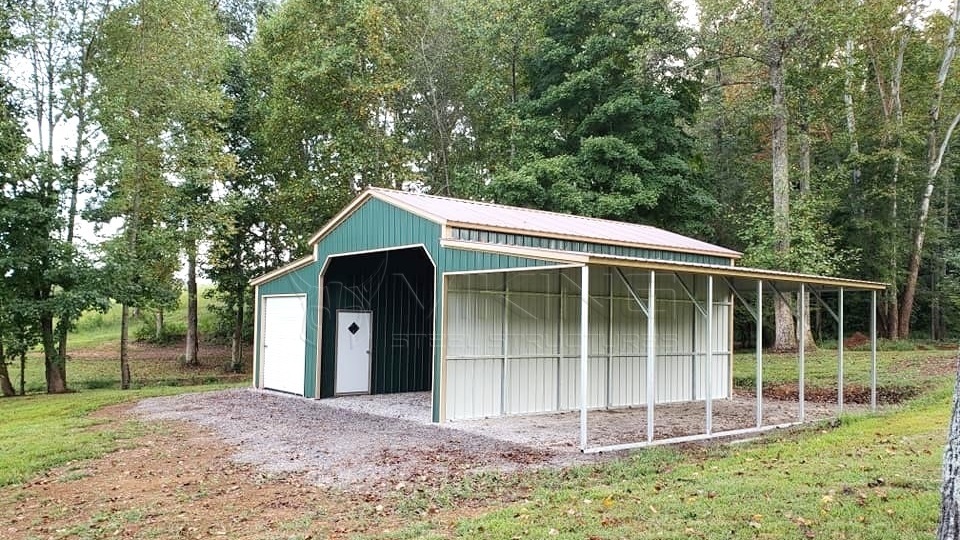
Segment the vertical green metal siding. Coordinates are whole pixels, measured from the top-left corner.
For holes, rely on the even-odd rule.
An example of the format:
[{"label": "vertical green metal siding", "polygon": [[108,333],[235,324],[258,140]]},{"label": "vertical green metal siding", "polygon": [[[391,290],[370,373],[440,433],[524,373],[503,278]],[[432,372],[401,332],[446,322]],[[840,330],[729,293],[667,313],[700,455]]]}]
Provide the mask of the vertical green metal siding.
[{"label": "vertical green metal siding", "polygon": [[724,265],[732,265],[734,260],[729,257],[725,257],[676,251],[647,248],[639,248],[594,242],[575,241],[531,235],[492,232],[476,229],[459,228],[454,227],[451,232],[452,236],[457,239],[487,243],[512,245],[568,251],[585,252],[607,255],[633,257],[646,259],[665,260],[693,263]]},{"label": "vertical green metal siding", "polygon": [[[318,275],[319,267],[314,263],[278,277],[259,286],[259,294],[257,310],[258,317],[263,317],[263,307],[262,300],[263,296],[283,294],[307,294],[305,350],[304,395],[308,397],[315,397],[315,379],[314,374],[315,366],[311,365],[312,360],[315,356],[317,340],[318,286]],[[254,381],[259,379],[260,359],[260,342],[255,343]],[[254,322],[262,329],[261,320]]]},{"label": "vertical green metal siding", "polygon": [[[440,248],[442,229],[440,225],[375,198],[370,197],[349,216],[320,240],[315,251],[317,262],[259,285],[259,295],[307,293],[307,325],[305,349],[305,397],[316,397],[322,393],[315,387],[318,364],[317,350],[318,304],[319,299],[318,282],[320,270],[329,256],[349,253],[393,248],[422,244],[436,264],[433,327],[434,336],[439,336],[442,328],[441,298],[442,276],[446,272],[507,269],[553,265],[553,262],[500,254]],[[433,420],[439,420],[440,356],[440,340],[432,338],[433,352],[432,387],[434,394]],[[392,388],[401,383],[390,378],[376,383],[382,388]],[[259,343],[255,352],[255,370],[259,369]],[[374,313],[375,324],[381,324],[383,315]]]}]

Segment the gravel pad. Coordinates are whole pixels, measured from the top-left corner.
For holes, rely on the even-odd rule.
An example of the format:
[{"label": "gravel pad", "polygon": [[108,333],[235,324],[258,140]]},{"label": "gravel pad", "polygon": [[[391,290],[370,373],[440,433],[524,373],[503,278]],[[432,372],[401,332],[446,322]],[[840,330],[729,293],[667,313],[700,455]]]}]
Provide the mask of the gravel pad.
[{"label": "gravel pad", "polygon": [[[434,484],[471,472],[495,470],[505,471],[551,463],[556,456],[550,451],[429,424],[429,408],[416,406],[417,394],[393,399],[355,400],[348,398],[313,400],[248,389],[238,389],[145,399],[133,409],[134,414],[149,420],[189,421],[210,429],[236,447],[235,461],[252,464],[270,473],[305,473],[313,483],[344,488],[369,489],[407,482]],[[402,399],[413,400],[404,407]],[[385,409],[391,403],[398,406]]]}]

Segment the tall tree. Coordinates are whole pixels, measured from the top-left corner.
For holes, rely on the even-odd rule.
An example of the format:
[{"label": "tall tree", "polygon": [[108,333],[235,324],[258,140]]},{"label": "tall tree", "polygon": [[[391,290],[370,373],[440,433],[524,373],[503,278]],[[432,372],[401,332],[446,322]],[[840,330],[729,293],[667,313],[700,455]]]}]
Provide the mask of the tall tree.
[{"label": "tall tree", "polygon": [[[21,124],[22,111],[13,97],[13,88],[8,80],[0,76],[0,171],[4,172],[0,185],[0,272],[5,277],[0,283],[0,395],[7,397],[17,394],[8,370],[9,361],[23,356],[28,348],[36,343],[36,332],[30,332],[32,325],[24,315],[20,295],[25,291],[19,291],[15,285],[13,270],[21,266],[15,249],[13,236],[18,232],[13,222],[18,214],[16,189],[23,176],[28,172],[26,154],[27,140]],[[13,42],[9,26],[5,22],[11,20],[4,5],[0,8],[0,38],[0,60],[5,60]]]},{"label": "tall tree", "polygon": [[692,144],[686,129],[698,105],[698,80],[684,71],[690,38],[679,26],[679,16],[668,2],[658,0],[624,3],[611,0],[581,0],[553,4],[544,19],[544,34],[524,62],[524,78],[531,84],[528,97],[520,108],[519,169],[498,175],[491,187],[495,197],[502,202],[627,221],[655,223],[688,232],[704,233],[702,217],[715,211],[715,205],[691,168]]},{"label": "tall tree", "polygon": [[[39,200],[51,205],[51,210],[62,213],[55,236],[66,243],[66,249],[73,250],[78,216],[78,198],[94,151],[91,143],[90,60],[96,26],[109,2],[93,0],[46,0],[15,4],[20,8],[12,20],[19,44],[19,64],[28,66],[20,83],[34,121],[32,153],[40,161],[35,173],[41,190],[48,194]],[[70,297],[72,292],[60,287],[53,287],[43,294],[68,311],[53,314],[55,321],[41,325],[54,327],[55,340],[44,339],[45,356],[55,365],[47,367],[46,372],[55,379],[48,381],[48,389],[66,390],[67,334],[82,307],[81,297],[94,298],[94,291],[73,291],[81,294]],[[82,258],[82,254],[74,250],[74,256]],[[87,263],[78,259],[81,268]]]},{"label": "tall tree", "polygon": [[173,285],[173,273],[178,266],[178,229],[188,230],[185,236],[188,253],[194,252],[197,239],[195,214],[175,200],[175,185],[198,185],[209,182],[216,176],[222,145],[214,125],[225,112],[221,88],[225,38],[210,3],[197,0],[179,0],[172,2],[141,0],[111,11],[104,24],[96,65],[98,116],[109,146],[100,162],[99,179],[103,196],[98,213],[101,220],[120,218],[124,221],[119,236],[107,244],[107,268],[112,272],[113,296],[122,304],[120,358],[122,388],[129,387],[131,380],[128,358],[130,308],[170,304],[178,295],[179,287]]},{"label": "tall tree", "polygon": [[960,0],[955,0],[942,46],[942,54],[931,97],[928,116],[925,184],[919,203],[919,208],[914,226],[913,240],[906,280],[902,296],[902,305],[898,327],[900,338],[908,338],[910,333],[910,324],[912,315],[932,196],[944,158],[949,148],[955,131],[960,123],[960,109],[945,126],[941,125],[941,118],[944,107],[944,92],[957,50],[956,35],[960,21]]},{"label": "tall tree", "polygon": [[381,0],[349,0],[341,2],[316,2],[293,0],[285,3],[259,27],[250,65],[264,98],[259,100],[257,137],[264,143],[274,186],[269,200],[275,211],[283,213],[282,227],[274,231],[288,235],[287,246],[278,246],[278,263],[306,249],[306,239],[365,185],[401,186],[403,182],[419,178],[410,165],[412,155],[404,144],[404,133],[394,127],[402,111],[398,105],[406,96],[408,80],[402,70],[404,56],[402,14],[417,11],[417,2],[388,2]]}]

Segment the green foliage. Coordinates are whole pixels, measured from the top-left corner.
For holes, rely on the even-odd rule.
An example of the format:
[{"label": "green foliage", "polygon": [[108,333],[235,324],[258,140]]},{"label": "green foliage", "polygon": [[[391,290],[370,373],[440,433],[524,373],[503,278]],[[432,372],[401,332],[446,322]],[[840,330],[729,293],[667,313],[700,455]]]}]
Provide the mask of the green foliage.
[{"label": "green foliage", "polygon": [[399,14],[416,11],[417,3],[352,0],[340,2],[313,2],[294,0],[283,3],[275,14],[261,24],[249,61],[262,98],[256,103],[257,137],[263,145],[273,188],[268,201],[281,215],[276,232],[284,236],[282,248],[298,253],[304,251],[306,238],[353,197],[357,185],[401,185],[404,180],[416,178],[407,163],[410,159],[399,131],[391,129],[393,115],[399,110],[395,105],[407,82],[400,70],[402,63],[399,35],[404,31]]},{"label": "green foliage", "polygon": [[156,326],[148,323],[141,324],[134,332],[134,339],[139,342],[143,342],[158,345],[168,345],[177,342],[182,341],[186,335],[186,325],[178,322],[165,322],[158,336]]},{"label": "green foliage", "polygon": [[233,161],[223,153],[218,124],[226,106],[220,86],[226,54],[225,41],[210,5],[202,1],[182,0],[173,3],[143,0],[112,10],[103,25],[101,45],[98,49],[94,67],[99,83],[97,99],[99,120],[107,139],[107,149],[98,161],[101,199],[91,215],[101,221],[123,217],[123,232],[104,245],[106,273],[110,276],[111,296],[130,306],[167,306],[179,296],[179,287],[174,283],[173,272],[179,267],[178,252],[185,235],[195,242],[209,213],[202,203],[217,175]]},{"label": "green foliage", "polygon": [[775,238],[769,233],[773,229],[772,216],[765,198],[756,197],[737,209],[737,214],[729,216],[738,226],[740,240],[746,246],[742,263],[747,266],[826,275],[837,275],[856,268],[858,259],[856,251],[841,249],[838,235],[827,219],[832,205],[824,198],[811,194],[794,201],[789,212],[791,225],[789,249],[786,255],[777,251]]},{"label": "green foliage", "polygon": [[628,3],[600,0],[582,0],[553,4],[544,22],[544,33],[524,61],[525,79],[530,81],[529,98],[519,106],[521,167],[499,175],[492,185],[492,193],[502,202],[625,221],[655,223],[686,232],[704,233],[703,217],[715,211],[715,204],[691,168],[691,139],[684,129],[698,107],[698,82],[680,66],[686,61],[690,38],[680,27],[678,14],[665,2],[658,0]]}]

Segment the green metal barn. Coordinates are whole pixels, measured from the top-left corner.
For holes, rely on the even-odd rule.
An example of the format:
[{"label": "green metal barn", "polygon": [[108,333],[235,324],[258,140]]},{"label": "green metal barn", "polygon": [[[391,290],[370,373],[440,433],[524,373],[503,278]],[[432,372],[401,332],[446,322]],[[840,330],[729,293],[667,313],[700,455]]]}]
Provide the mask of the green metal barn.
[{"label": "green metal barn", "polygon": [[[646,439],[615,445],[623,448],[731,434],[712,430],[711,402],[732,396],[733,303],[742,302],[760,329],[764,297],[813,298],[831,314],[843,336],[843,292],[867,291],[875,304],[879,283],[736,267],[740,253],[653,227],[369,187],[311,238],[312,254],[254,280],[256,307],[254,387],[315,398],[408,392],[431,392],[433,422],[507,415],[579,410],[581,416],[580,449],[601,452],[615,447],[590,447],[587,435],[588,410],[643,407],[646,415]],[[655,406],[659,403],[705,401],[706,413],[703,433],[688,437],[654,440]],[[761,343],[758,338],[756,424],[738,431],[748,432],[774,428],[763,423]],[[799,421],[803,422],[803,342],[798,355],[800,384]],[[875,309],[871,309],[871,333],[875,363]],[[843,349],[838,354],[842,385]],[[806,309],[797,309],[800,324]]]}]

